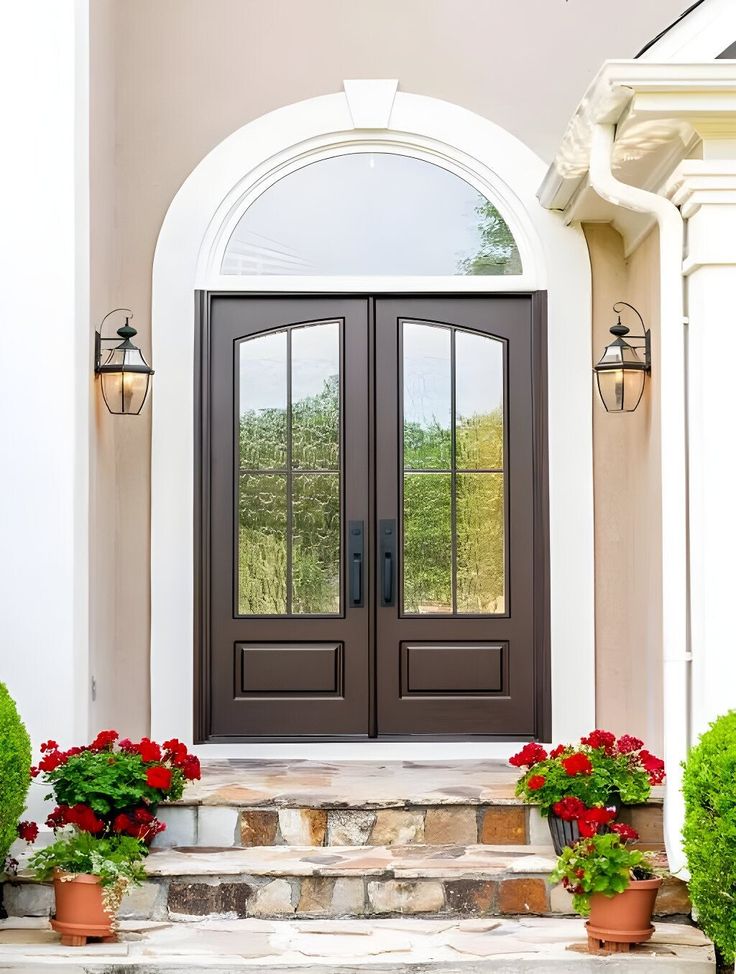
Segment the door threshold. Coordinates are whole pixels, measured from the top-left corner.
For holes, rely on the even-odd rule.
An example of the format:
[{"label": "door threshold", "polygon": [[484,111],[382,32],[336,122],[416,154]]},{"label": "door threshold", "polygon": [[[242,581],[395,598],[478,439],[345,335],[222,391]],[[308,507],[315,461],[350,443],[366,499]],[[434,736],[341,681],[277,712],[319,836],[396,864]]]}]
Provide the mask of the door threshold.
[{"label": "door threshold", "polygon": [[207,743],[194,745],[193,751],[201,758],[212,759],[220,758],[235,759],[285,758],[322,761],[427,760],[497,759],[506,760],[528,741],[529,737],[508,741],[489,740],[481,741],[402,741],[366,740],[358,742],[335,741],[300,743],[296,742],[280,743]]}]

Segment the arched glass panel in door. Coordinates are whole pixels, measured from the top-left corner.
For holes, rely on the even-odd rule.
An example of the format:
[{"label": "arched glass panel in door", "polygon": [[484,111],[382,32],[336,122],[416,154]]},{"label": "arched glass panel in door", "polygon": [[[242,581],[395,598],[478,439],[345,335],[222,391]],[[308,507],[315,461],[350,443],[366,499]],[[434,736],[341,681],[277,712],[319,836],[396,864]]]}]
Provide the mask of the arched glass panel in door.
[{"label": "arched glass panel in door", "polygon": [[240,219],[227,244],[222,264],[223,275],[353,276],[431,276],[520,275],[523,269],[519,250],[509,226],[492,202],[459,176],[431,162],[408,156],[383,152],[343,154],[311,163],[279,179],[250,205]]},{"label": "arched glass panel in door", "polygon": [[504,343],[494,338],[453,327],[405,320],[402,324],[403,420],[403,612],[408,615],[492,615],[505,613],[505,602]]},{"label": "arched glass panel in door", "polygon": [[243,616],[335,614],[340,612],[341,490],[340,455],[341,406],[340,385],[340,322],[334,321],[292,327],[245,339],[239,344],[238,611]]}]

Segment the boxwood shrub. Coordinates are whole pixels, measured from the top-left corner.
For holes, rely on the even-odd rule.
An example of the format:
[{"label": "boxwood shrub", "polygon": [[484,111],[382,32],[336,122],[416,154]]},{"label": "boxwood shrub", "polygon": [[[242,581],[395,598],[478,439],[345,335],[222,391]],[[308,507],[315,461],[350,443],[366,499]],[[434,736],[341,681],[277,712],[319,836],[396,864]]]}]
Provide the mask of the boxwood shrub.
[{"label": "boxwood shrub", "polygon": [[731,711],[714,722],[689,754],[685,766],[683,787],[686,807],[684,842],[691,878],[689,889],[699,924],[716,945],[723,959],[730,964],[736,955],[736,711]]},{"label": "boxwood shrub", "polygon": [[4,684],[0,682],[0,873],[2,873],[9,849],[17,835],[18,822],[25,808],[26,798],[30,780],[31,752],[30,739],[13,700]]}]

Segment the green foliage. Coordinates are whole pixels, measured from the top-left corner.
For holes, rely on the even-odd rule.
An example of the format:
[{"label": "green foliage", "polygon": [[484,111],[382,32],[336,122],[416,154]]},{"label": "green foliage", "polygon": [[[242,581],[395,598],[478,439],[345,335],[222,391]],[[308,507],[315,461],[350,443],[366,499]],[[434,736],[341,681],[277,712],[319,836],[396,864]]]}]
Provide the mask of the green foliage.
[{"label": "green foliage", "polygon": [[[148,785],[146,779],[146,766],[141,756],[136,753],[85,750],[69,757],[65,762],[46,774],[46,780],[52,787],[58,805],[73,806],[82,804],[90,807],[99,816],[106,818],[119,811],[140,805],[143,800],[152,811],[162,799],[161,790]],[[172,767],[172,789],[166,796],[167,800],[174,801],[182,797],[185,781],[182,771]]]},{"label": "green foliage", "polygon": [[[404,551],[405,557],[404,602],[407,611],[416,612],[452,604],[452,501],[450,471],[450,432],[434,422],[425,426],[412,422],[404,422],[405,466],[423,470],[434,466],[449,472],[436,474],[408,474],[404,481]],[[458,611],[479,614],[503,611],[504,581],[504,490],[503,475],[471,474],[456,475],[455,500],[456,514]],[[463,418],[458,422],[456,433],[459,467],[500,467],[503,462],[503,419],[500,409],[489,413]]]},{"label": "green foliage", "polygon": [[714,722],[689,754],[685,766],[683,787],[686,809],[683,837],[690,875],[689,892],[702,929],[714,942],[727,962],[732,963],[736,956],[736,711],[731,711]]},{"label": "green foliage", "polygon": [[655,874],[650,856],[639,850],[628,847],[616,833],[595,835],[564,849],[550,878],[551,883],[562,883],[573,895],[573,907],[582,917],[590,914],[590,897],[597,893],[610,897],[622,892],[627,888],[631,879],[651,879]]},{"label": "green foliage", "polygon": [[[313,613],[336,611],[339,574],[339,534],[340,498],[338,484],[339,376],[331,376],[319,394],[295,401],[292,411],[292,470],[327,470],[335,473],[299,475],[293,478],[292,498],[293,530],[292,534],[293,612]],[[239,493],[239,609],[242,614],[284,614],[287,602],[287,417],[284,409],[246,410],[240,417],[240,459],[241,471]],[[259,473],[268,469],[279,471],[275,473]]]},{"label": "green foliage", "polygon": [[40,881],[47,881],[53,877],[54,870],[60,870],[74,875],[83,874],[98,876],[102,886],[126,887],[142,884],[146,875],[143,861],[148,854],[148,849],[141,840],[128,836],[118,836],[106,838],[98,838],[86,832],[76,832],[75,834],[58,839],[53,843],[36,851],[29,861],[29,866]]},{"label": "green foliage", "polygon": [[[273,615],[287,612],[287,482],[286,459],[287,418],[284,409],[247,410],[240,416],[239,551],[239,609],[242,614]],[[450,431],[435,420],[427,423],[404,422],[404,456],[406,468],[447,470],[437,474],[407,475],[404,484],[405,500],[404,549],[405,559],[404,600],[407,611],[414,612],[452,605],[452,502],[450,490]],[[504,589],[504,484],[502,475],[460,474],[456,478],[458,611],[480,613],[503,611]],[[292,611],[305,613],[336,612],[338,599],[340,498],[334,473],[293,475],[292,500]],[[326,381],[320,394],[295,402],[292,417],[292,468],[338,470],[339,388],[337,375]],[[503,465],[503,419],[500,409],[460,419],[456,432],[459,467],[495,468]]]},{"label": "green foliage", "polygon": [[4,684],[0,683],[0,869],[1,871],[11,845],[17,836],[17,828],[19,820],[25,808],[25,802],[30,780],[31,752],[30,739],[13,700]]},{"label": "green foliage", "polygon": [[508,226],[492,203],[484,199],[476,208],[476,213],[479,219],[477,226],[481,240],[479,251],[475,256],[462,260],[459,265],[460,274],[476,275],[520,274],[522,270],[520,257],[516,243]]},{"label": "green foliage", "polygon": [[[608,806],[619,799],[623,804],[632,805],[645,803],[649,798],[651,787],[647,773],[642,767],[632,761],[631,755],[618,753],[608,754],[602,749],[582,746],[568,747],[558,757],[545,759],[534,764],[517,782],[516,794],[528,801],[539,805],[543,816],[549,815],[554,804],[568,796],[578,798],[589,808],[597,806]],[[569,775],[563,764],[564,758],[576,753],[585,753],[592,766],[592,773]],[[540,777],[544,778],[544,784],[539,788],[530,788],[529,783]]]}]

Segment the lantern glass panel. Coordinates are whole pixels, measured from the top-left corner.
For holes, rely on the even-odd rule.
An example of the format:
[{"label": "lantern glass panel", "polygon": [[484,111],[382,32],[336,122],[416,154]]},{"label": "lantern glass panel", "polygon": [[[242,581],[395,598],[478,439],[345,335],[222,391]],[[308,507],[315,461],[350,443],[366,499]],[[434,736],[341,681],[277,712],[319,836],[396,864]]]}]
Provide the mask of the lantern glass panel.
[{"label": "lantern glass panel", "polygon": [[645,372],[640,369],[611,369],[597,372],[597,379],[599,392],[604,405],[608,412],[629,411],[635,410],[642,396],[645,379]]},{"label": "lantern glass panel", "polygon": [[101,377],[103,397],[110,412],[114,414],[139,414],[144,404],[150,379],[150,370],[139,348],[119,346],[111,350],[104,364],[106,368],[113,366],[120,370],[112,372],[102,372]]}]

